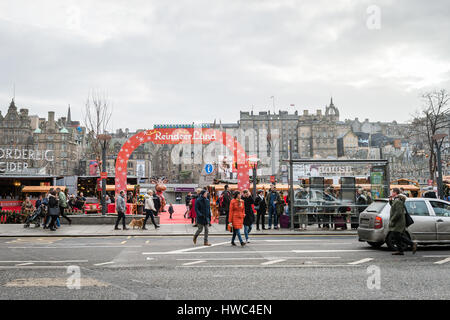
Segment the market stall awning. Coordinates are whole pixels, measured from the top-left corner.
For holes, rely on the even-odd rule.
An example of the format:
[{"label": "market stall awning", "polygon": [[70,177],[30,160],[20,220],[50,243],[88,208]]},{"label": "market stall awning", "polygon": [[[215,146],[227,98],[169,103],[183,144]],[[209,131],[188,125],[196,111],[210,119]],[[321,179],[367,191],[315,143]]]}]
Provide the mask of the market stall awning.
[{"label": "market stall awning", "polygon": [[[106,191],[109,192],[115,191],[115,185],[107,185],[106,187]],[[127,185],[127,191],[134,191],[135,187],[134,185]]]},{"label": "market stall awning", "polygon": [[67,190],[65,186],[24,186],[22,190],[23,193],[48,193],[50,190],[52,188],[56,190],[56,188],[60,188],[63,191]]},{"label": "market stall awning", "polygon": [[[276,189],[279,191],[285,191],[289,190],[289,185],[287,184],[276,184]],[[211,185],[208,187],[212,188],[216,191],[223,191],[225,188],[225,184],[218,184],[216,185]],[[269,190],[271,185],[272,184],[257,184],[257,190]],[[229,188],[229,190],[238,190],[238,186],[235,184],[228,184]],[[294,189],[299,189],[300,187],[301,186],[294,185]],[[253,186],[251,183],[250,186],[249,190],[253,190]]]}]

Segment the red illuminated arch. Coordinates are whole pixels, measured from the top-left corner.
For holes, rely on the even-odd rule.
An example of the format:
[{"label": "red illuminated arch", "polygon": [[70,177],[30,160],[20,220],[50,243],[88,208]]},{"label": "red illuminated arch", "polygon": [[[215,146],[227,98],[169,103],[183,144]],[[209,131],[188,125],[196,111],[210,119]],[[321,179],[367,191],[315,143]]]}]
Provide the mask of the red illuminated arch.
[{"label": "red illuminated arch", "polygon": [[234,162],[237,162],[238,182],[238,189],[243,190],[249,188],[249,172],[248,157],[240,143],[233,137],[224,132],[218,130],[201,128],[163,128],[143,131],[132,136],[122,147],[117,157],[115,175],[115,188],[116,196],[121,190],[126,190],[127,182],[127,164],[130,157],[134,150],[144,143],[151,142],[158,144],[209,144],[213,142],[219,142],[226,146],[234,155]]}]

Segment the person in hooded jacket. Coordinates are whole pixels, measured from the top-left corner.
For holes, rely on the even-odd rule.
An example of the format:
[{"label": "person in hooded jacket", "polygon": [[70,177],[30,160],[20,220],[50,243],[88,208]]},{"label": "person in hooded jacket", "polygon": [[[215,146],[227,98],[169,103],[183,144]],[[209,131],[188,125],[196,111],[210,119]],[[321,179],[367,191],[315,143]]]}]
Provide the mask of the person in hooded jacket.
[{"label": "person in hooded jacket", "polygon": [[404,255],[403,248],[403,244],[405,244],[412,247],[413,254],[415,254],[417,249],[417,244],[405,236],[406,226],[406,216],[405,218],[406,210],[405,206],[406,196],[402,195],[398,188],[393,188],[389,203],[390,203],[391,207],[390,214],[389,229],[392,239],[392,241],[397,250],[393,255]]},{"label": "person in hooded jacket", "polygon": [[55,223],[60,214],[59,207],[59,200],[58,200],[56,191],[52,190],[49,195],[48,206],[48,213],[51,220],[48,227],[51,231],[56,231]]},{"label": "person in hooded jacket", "polygon": [[241,246],[245,246],[245,242],[242,239],[240,231],[243,227],[243,223],[245,215],[245,206],[244,202],[241,198],[240,191],[234,191],[233,198],[230,203],[228,223],[233,229],[233,234],[231,244],[236,247],[235,241],[236,235],[241,243]]},{"label": "person in hooded jacket", "polygon": [[208,241],[208,228],[210,224],[211,218],[211,212],[210,201],[208,198],[208,193],[206,190],[202,190],[199,195],[195,202],[195,207],[197,223],[198,229],[194,236],[193,241],[195,245],[198,237],[204,229],[204,246],[212,246]]},{"label": "person in hooded jacket", "polygon": [[260,227],[259,226],[261,221],[262,230],[265,230],[265,216],[267,209],[266,201],[265,200],[264,196],[264,192],[263,190],[259,190],[256,197],[255,202],[255,209],[257,212],[256,226],[258,231],[260,231]]},{"label": "person in hooded jacket", "polygon": [[156,223],[154,217],[155,212],[156,214],[156,209],[154,204],[153,191],[149,190],[145,198],[144,208],[146,215],[143,225],[142,230],[147,230],[146,228],[146,224],[149,217],[150,217],[155,229],[159,228],[159,227]]},{"label": "person in hooded jacket", "polygon": [[254,200],[249,190],[244,190],[243,193],[243,197],[245,209],[244,226],[244,232],[246,243],[249,243],[249,235],[252,229],[252,226],[255,220],[254,209],[253,210]]}]

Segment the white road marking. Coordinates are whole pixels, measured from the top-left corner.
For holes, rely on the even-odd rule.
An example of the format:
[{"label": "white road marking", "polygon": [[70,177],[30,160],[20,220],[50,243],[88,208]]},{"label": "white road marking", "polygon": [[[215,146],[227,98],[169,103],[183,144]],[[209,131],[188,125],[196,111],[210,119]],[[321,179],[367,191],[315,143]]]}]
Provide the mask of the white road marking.
[{"label": "white road marking", "polygon": [[448,262],[450,262],[450,257],[436,262],[434,263],[436,264],[440,264],[438,265],[443,264],[444,264]]},{"label": "white road marking", "polygon": [[201,261],[197,261],[186,263],[184,263],[183,266],[187,266],[199,264],[207,262],[204,260],[199,260]]},{"label": "white road marking", "polygon": [[100,266],[105,265],[112,264],[115,262],[113,261],[109,261],[111,262],[106,262],[102,263],[94,264],[94,266]]},{"label": "white road marking", "polygon": [[52,246],[42,247],[36,247],[32,246],[26,247],[8,247],[8,249],[76,249],[95,248],[140,248],[143,246],[139,245],[130,245],[126,246],[120,245],[122,246],[56,246],[50,247]]},{"label": "white road marking", "polygon": [[145,244],[149,244],[150,242],[148,239],[145,243]]},{"label": "white road marking", "polygon": [[[290,246],[309,245],[309,243],[296,243],[298,244],[291,243],[293,244],[287,243],[256,243],[253,241],[248,245],[253,247],[256,246],[283,246],[285,247]],[[356,243],[350,242],[338,242],[330,243],[332,242],[327,242],[325,243],[314,243],[314,245],[319,246],[338,245],[353,245]]]},{"label": "white road marking", "polygon": [[[262,241],[269,242],[320,242],[333,243],[331,239],[327,239],[319,240],[320,239],[313,240],[295,239],[276,239],[272,240],[264,240]],[[258,242],[260,241],[259,239]]]},{"label": "white road marking", "polygon": [[215,268],[213,269],[222,268],[249,268],[253,269],[258,268],[323,268],[346,267],[357,267],[357,266],[345,264],[339,264],[331,265],[323,264],[319,264],[313,265],[315,264],[303,265],[278,265],[273,265],[266,266],[258,265],[207,265],[203,266],[199,265],[191,266],[176,266],[176,268]]},{"label": "white road marking", "polygon": [[74,260],[56,261],[40,261],[36,260],[34,261],[30,260],[28,261],[0,261],[0,263],[81,263],[88,262],[88,260]]},{"label": "white road marking", "polygon": [[426,258],[442,258],[440,257],[446,258],[450,258],[450,256],[448,255],[425,255],[421,257]]},{"label": "white road marking", "polygon": [[154,260],[156,259],[148,257],[146,259],[147,261]]},{"label": "white road marking", "polygon": [[290,259],[294,260],[315,259],[341,259],[341,257],[269,257],[265,258],[257,257],[247,257],[245,258],[214,258],[194,259],[175,259],[178,261],[197,261],[201,260],[210,261],[224,261],[245,260],[266,260],[271,259],[269,260],[283,259],[287,260]]},{"label": "white road marking", "polygon": [[218,246],[230,243],[229,241],[225,242],[224,242],[213,244],[210,246],[201,246],[190,248],[183,249],[171,251],[169,252],[165,252],[168,254],[173,254],[189,252],[202,249]]},{"label": "white road marking", "polygon": [[270,265],[275,264],[277,263],[287,261],[284,259],[277,259],[279,260],[274,260],[266,262],[261,263],[261,265]]},{"label": "white road marking", "polygon": [[297,253],[332,253],[351,252],[365,252],[370,251],[367,249],[361,249],[363,250],[356,249],[342,250],[336,249],[338,250],[329,249],[331,250],[292,250],[292,252]]},{"label": "white road marking", "polygon": [[131,239],[132,237],[133,236],[128,236],[127,240],[128,239]]},{"label": "white road marking", "polygon": [[123,245],[124,244],[128,242],[126,241],[122,241],[121,244]]},{"label": "white road marking", "polygon": [[[142,255],[161,255],[194,254],[251,254],[268,254],[291,253],[331,253],[354,252],[367,252],[372,250],[367,249],[363,250],[293,250],[261,251],[249,251],[241,248],[237,248],[232,251],[212,251],[196,252],[188,251],[190,252],[182,251],[160,252],[143,252]],[[204,248],[203,246],[198,248]]]},{"label": "white road marking", "polygon": [[37,266],[32,265],[28,266],[0,266],[0,270],[19,269],[58,269],[67,269],[67,266]]},{"label": "white road marking", "polygon": [[374,260],[373,258],[366,258],[364,259],[363,259],[349,263],[347,264],[352,265],[356,265],[361,264]]},{"label": "white road marking", "polygon": [[29,262],[27,263],[16,264],[16,266],[20,266],[33,265],[34,263]]}]

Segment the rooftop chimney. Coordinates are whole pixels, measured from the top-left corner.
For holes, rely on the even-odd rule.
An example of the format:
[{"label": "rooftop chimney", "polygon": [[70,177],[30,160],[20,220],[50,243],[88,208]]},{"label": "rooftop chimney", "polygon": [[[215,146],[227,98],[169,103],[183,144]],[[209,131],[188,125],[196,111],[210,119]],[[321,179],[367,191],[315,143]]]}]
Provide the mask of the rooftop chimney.
[{"label": "rooftop chimney", "polygon": [[48,121],[49,123],[53,123],[55,119],[55,112],[51,111],[49,111],[48,114]]}]

